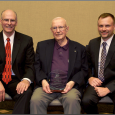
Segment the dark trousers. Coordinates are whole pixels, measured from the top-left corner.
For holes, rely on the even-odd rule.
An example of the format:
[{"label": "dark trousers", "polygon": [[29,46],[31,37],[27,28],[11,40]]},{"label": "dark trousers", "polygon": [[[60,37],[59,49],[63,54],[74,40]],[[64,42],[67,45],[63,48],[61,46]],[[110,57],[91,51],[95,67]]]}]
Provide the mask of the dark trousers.
[{"label": "dark trousers", "polygon": [[30,112],[30,101],[32,93],[32,88],[30,85],[29,87],[26,92],[25,90],[23,94],[17,94],[17,93],[16,89],[17,85],[20,81],[16,76],[12,76],[12,81],[7,84],[7,85],[1,80],[5,88],[5,92],[9,94],[15,102],[14,109],[13,110],[13,114],[29,114]]},{"label": "dark trousers", "polygon": [[[81,104],[82,104],[82,107],[87,114],[98,114],[98,109],[97,104],[101,98],[102,98],[104,97],[99,97],[94,89],[95,88],[89,85],[86,89],[83,96]],[[113,113],[115,113],[115,92],[111,93],[110,93],[106,96],[108,96],[113,100],[114,108]]]}]

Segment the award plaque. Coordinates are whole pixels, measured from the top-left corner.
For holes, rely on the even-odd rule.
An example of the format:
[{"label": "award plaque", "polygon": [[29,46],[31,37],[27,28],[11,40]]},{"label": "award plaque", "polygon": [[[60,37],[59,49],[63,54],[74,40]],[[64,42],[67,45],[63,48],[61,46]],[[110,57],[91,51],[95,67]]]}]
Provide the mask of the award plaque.
[{"label": "award plaque", "polygon": [[50,72],[49,76],[50,78],[49,85],[50,83],[50,88],[52,92],[62,92],[64,89],[66,85],[67,81],[67,73],[64,72],[60,70],[56,70],[51,72]]}]

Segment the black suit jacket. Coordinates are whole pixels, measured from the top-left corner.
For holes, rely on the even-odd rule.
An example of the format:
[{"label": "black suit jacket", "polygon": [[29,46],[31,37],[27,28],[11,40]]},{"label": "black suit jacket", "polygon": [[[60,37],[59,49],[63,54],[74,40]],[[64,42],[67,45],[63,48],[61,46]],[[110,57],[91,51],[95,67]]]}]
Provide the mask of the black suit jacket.
[{"label": "black suit jacket", "polygon": [[[15,32],[14,42],[13,46],[12,57],[12,67],[13,71],[15,74],[19,79],[20,80],[24,78],[29,78],[33,83],[34,79],[34,55],[33,42],[32,38],[26,35],[22,34],[18,32]],[[0,78],[2,77],[2,73],[4,69],[5,65],[5,49],[3,37],[3,32],[0,32]]]},{"label": "black suit jacket", "polygon": [[[75,83],[74,87],[78,89],[81,93],[83,86],[84,88],[85,83],[85,79],[87,75],[88,71],[88,67],[87,58],[86,54],[85,47],[78,43],[70,40],[69,43],[69,65],[67,78],[69,82],[71,80],[75,82]],[[36,79],[37,86],[41,86],[41,80],[45,79],[49,80],[48,75],[51,71],[51,67],[52,63],[53,53],[55,41],[54,39],[50,39],[52,40],[41,41],[43,42],[38,42],[36,51],[35,60]]]},{"label": "black suit jacket", "polygon": [[[104,72],[104,76],[105,80],[102,85],[106,86],[104,87],[108,87],[108,88],[111,92],[115,91],[115,34],[111,42],[108,52],[105,63]],[[89,66],[89,77],[95,76],[93,77],[98,77],[98,65],[99,51],[100,47],[101,37],[100,37],[90,40],[89,45],[87,47],[88,60]],[[93,73],[95,74],[92,74],[92,70],[93,68]]]}]

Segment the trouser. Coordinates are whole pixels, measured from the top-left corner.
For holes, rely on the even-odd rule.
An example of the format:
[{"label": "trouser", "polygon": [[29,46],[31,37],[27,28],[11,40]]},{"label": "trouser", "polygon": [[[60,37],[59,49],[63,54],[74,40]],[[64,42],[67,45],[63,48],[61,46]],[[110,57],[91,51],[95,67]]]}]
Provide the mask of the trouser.
[{"label": "trouser", "polygon": [[30,105],[30,113],[33,114],[46,114],[47,112],[47,108],[51,101],[52,101],[57,98],[62,104],[64,109],[64,113],[67,114],[80,114],[81,108],[80,104],[81,100],[80,98],[81,96],[80,92],[76,89],[75,88],[71,89],[68,93],[64,94],[60,93],[55,93],[49,94],[45,93],[42,89],[42,87],[38,87],[40,88],[35,89],[31,98]]},{"label": "trouser", "polygon": [[[82,100],[81,104],[82,102],[82,106],[84,110],[87,114],[98,114],[99,113],[98,110],[97,104],[101,98],[102,98],[104,97],[99,97],[94,89],[95,88],[89,85],[86,89],[83,96]],[[109,96],[113,101],[114,106],[115,104],[115,92],[111,93],[110,93],[106,96]],[[115,113],[115,105],[114,108],[113,113]]]},{"label": "trouser", "polygon": [[30,112],[30,101],[32,93],[32,88],[30,85],[29,87],[26,92],[25,90],[23,94],[17,94],[17,93],[16,89],[17,85],[20,81],[16,76],[12,76],[12,81],[11,81],[7,84],[5,84],[1,79],[3,86],[4,84],[5,90],[5,92],[9,94],[15,102],[14,109],[13,110],[13,114],[29,114]]}]

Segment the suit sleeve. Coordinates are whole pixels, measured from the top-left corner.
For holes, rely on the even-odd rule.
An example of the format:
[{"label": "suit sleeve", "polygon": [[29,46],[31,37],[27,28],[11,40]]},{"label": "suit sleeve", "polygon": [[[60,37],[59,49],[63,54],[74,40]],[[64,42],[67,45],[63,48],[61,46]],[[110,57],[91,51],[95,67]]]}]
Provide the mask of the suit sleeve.
[{"label": "suit sleeve", "polygon": [[34,63],[35,58],[34,53],[33,42],[32,37],[31,40],[30,38],[27,46],[26,50],[25,54],[26,52],[25,66],[25,75],[24,73],[23,78],[27,78],[31,80],[33,83],[35,74]]},{"label": "suit sleeve", "polygon": [[86,48],[87,57],[88,61],[88,78],[89,78],[95,75],[93,75],[94,73],[93,68],[92,61],[90,53],[90,47],[89,49],[90,45],[87,45]]},{"label": "suit sleeve", "polygon": [[104,86],[107,87],[111,92],[111,93],[115,91],[115,80],[114,80],[110,82],[106,85]]},{"label": "suit sleeve", "polygon": [[47,76],[46,75],[41,68],[42,68],[42,66],[40,58],[40,51],[39,42],[38,42],[36,50],[35,59],[35,64],[34,64],[36,75],[36,83],[37,85],[41,85],[41,81],[44,79],[47,79]]}]

